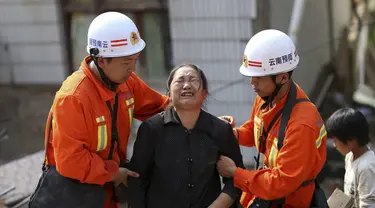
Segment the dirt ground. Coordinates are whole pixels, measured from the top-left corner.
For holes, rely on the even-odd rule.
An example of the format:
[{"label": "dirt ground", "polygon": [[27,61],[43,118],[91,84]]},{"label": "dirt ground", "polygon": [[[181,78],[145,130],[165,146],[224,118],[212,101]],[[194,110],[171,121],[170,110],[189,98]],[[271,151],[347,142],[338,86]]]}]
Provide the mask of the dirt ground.
[{"label": "dirt ground", "polygon": [[35,86],[11,87],[2,86],[0,89],[0,132],[5,130],[5,136],[0,136],[0,165],[9,161],[25,156],[43,149],[45,124],[50,107],[55,93],[59,86],[45,86],[41,87]]}]

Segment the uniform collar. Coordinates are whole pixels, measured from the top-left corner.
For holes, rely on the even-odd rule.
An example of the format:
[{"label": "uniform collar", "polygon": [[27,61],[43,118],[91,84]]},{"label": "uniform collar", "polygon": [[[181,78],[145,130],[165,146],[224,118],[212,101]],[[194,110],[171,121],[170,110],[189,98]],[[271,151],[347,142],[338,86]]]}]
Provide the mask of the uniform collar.
[{"label": "uniform collar", "polygon": [[81,64],[81,68],[86,76],[90,79],[95,86],[99,93],[103,101],[107,101],[113,99],[117,93],[122,92],[124,92],[124,87],[120,86],[124,84],[122,84],[118,86],[116,93],[112,91],[107,88],[96,76],[92,70],[91,70],[89,65],[92,60],[93,59],[89,56],[86,56],[82,62]]},{"label": "uniform collar", "polygon": [[[201,109],[197,122],[194,128],[194,129],[198,129],[203,131],[207,131],[212,128],[212,122],[211,115],[203,110]],[[171,123],[179,124],[182,125],[179,117],[177,113],[174,108],[175,107],[171,107],[167,109],[162,116],[164,120],[164,124]]]},{"label": "uniform collar", "polygon": [[261,110],[264,112],[266,112],[272,109],[280,109],[285,105],[286,101],[287,98],[291,88],[291,85],[295,83],[293,82],[292,82],[285,94],[280,98],[278,97],[275,98],[275,104],[274,104],[271,109],[270,107],[271,106],[262,99],[261,106]]}]

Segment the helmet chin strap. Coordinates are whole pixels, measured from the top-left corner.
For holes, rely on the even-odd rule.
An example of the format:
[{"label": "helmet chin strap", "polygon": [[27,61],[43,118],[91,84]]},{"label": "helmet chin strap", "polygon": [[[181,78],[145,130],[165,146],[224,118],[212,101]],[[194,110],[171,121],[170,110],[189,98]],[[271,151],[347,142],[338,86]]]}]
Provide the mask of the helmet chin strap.
[{"label": "helmet chin strap", "polygon": [[274,90],[271,95],[267,96],[261,97],[265,102],[264,106],[271,105],[272,105],[272,101],[275,99],[279,92],[281,88],[285,83],[284,84],[276,83],[276,75],[274,75],[273,74],[272,79],[276,86]]},{"label": "helmet chin strap", "polygon": [[107,75],[106,76],[103,70],[99,65],[97,62],[98,57],[95,56],[99,53],[99,50],[97,48],[93,48],[91,49],[90,50],[90,55],[99,72],[100,76],[102,80],[108,88],[110,90],[115,92],[119,83],[116,83],[110,80]]}]

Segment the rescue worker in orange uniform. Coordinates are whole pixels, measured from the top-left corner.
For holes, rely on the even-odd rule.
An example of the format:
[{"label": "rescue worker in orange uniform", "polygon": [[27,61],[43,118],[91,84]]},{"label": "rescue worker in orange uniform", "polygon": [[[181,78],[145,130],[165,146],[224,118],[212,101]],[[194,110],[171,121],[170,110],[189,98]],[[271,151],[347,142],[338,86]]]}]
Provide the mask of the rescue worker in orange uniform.
[{"label": "rescue worker in orange uniform", "polygon": [[[134,72],[135,66],[140,53],[144,49],[146,44],[141,38],[137,28],[133,21],[123,14],[115,12],[106,12],[96,17],[92,22],[88,30],[88,40],[87,51],[90,55],[85,57],[78,70],[66,79],[56,94],[48,120],[52,121],[51,130],[48,122],[46,132],[46,165],[55,167],[62,176],[76,180],[83,184],[95,184],[101,186],[107,183],[114,184],[108,187],[104,207],[109,208],[118,207],[118,203],[113,200],[113,186],[117,186],[122,183],[126,184],[128,176],[138,177],[137,173],[133,172],[122,166],[126,160],[126,149],[133,117],[142,121],[160,112],[169,104],[168,98],[147,86]],[[85,207],[84,201],[82,206],[71,205],[68,207]],[[69,189],[62,184],[58,189]],[[95,205],[95,207],[103,207],[103,205]],[[67,198],[62,200],[68,201],[71,199]]]},{"label": "rescue worker in orange uniform", "polygon": [[[246,170],[235,166],[234,162],[228,157],[222,156],[217,165],[220,174],[225,177],[234,177],[234,185],[242,190],[241,203],[244,207],[263,207],[256,202],[260,200],[267,202],[268,207],[310,207],[315,187],[314,180],[324,165],[326,158],[326,130],[321,117],[314,104],[310,102],[297,102],[292,109],[285,131],[285,135],[282,147],[278,149],[278,135],[281,118],[278,114],[284,107],[292,85],[296,86],[296,99],[303,99],[308,101],[308,97],[301,88],[292,81],[291,77],[292,73],[298,66],[299,58],[292,40],[281,31],[269,29],[259,32],[250,39],[244,51],[243,64],[239,70],[241,74],[250,78],[250,82],[257,96],[253,106],[250,119],[238,128],[233,128],[240,145],[251,147],[256,146],[259,152],[260,167],[256,170]],[[223,116],[222,118],[234,124],[234,118],[230,116]],[[275,123],[270,122],[276,117]]]}]

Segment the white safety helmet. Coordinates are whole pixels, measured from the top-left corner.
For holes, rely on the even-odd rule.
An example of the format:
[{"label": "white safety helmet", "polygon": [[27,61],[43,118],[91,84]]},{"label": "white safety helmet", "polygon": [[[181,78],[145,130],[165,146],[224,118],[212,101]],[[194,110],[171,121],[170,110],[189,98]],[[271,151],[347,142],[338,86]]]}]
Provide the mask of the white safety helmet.
[{"label": "white safety helmet", "polygon": [[252,77],[268,76],[288,72],[294,70],[297,66],[299,62],[299,57],[295,46],[293,42],[289,36],[282,32],[274,29],[268,29],[260,32],[256,34],[251,38],[247,44],[244,52],[243,63],[239,70],[242,75]]},{"label": "white safety helmet", "polygon": [[90,49],[97,48],[95,56],[98,57],[103,57],[110,58],[117,57],[130,56],[140,52],[145,48],[145,42],[141,38],[138,30],[136,26],[132,20],[124,14],[117,12],[106,12],[97,16],[91,23],[88,30],[87,41],[87,52],[91,55]]}]

